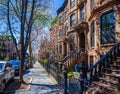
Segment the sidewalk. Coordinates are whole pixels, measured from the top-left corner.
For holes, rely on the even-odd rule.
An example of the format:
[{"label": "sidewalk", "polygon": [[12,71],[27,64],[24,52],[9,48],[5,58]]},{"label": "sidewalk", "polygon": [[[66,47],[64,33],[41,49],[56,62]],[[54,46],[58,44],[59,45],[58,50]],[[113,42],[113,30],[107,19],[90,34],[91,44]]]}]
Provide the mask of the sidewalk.
[{"label": "sidewalk", "polygon": [[47,73],[43,67],[38,63],[40,62],[37,62],[35,63],[33,68],[29,70],[30,72],[24,75],[24,77],[28,77],[28,78],[32,77],[32,82],[29,84],[31,85],[29,89],[28,90],[20,91],[15,91],[15,93],[8,93],[11,94],[62,94],[64,93],[60,93],[59,90],[58,86],[56,84],[55,80],[53,78],[49,77]]}]

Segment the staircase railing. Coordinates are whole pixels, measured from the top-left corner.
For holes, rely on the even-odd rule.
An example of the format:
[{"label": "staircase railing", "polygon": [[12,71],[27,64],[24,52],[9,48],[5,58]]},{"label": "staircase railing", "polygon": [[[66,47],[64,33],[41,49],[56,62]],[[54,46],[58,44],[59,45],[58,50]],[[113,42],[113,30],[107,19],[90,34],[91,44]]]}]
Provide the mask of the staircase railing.
[{"label": "staircase railing", "polygon": [[120,52],[120,42],[119,42],[113,46],[105,55],[100,58],[100,60],[98,60],[98,62],[90,67],[88,70],[88,71],[90,74],[90,81],[93,80],[95,80],[96,77],[99,77],[101,72],[103,72],[103,69],[109,66],[109,64],[113,59],[114,61],[119,54]]},{"label": "staircase railing", "polygon": [[64,66],[65,64],[67,68],[68,67],[73,63],[74,59],[75,60],[79,57],[82,52],[85,53],[85,49],[83,48],[79,49],[78,51],[74,51],[72,52],[64,58],[62,62],[63,62]]}]

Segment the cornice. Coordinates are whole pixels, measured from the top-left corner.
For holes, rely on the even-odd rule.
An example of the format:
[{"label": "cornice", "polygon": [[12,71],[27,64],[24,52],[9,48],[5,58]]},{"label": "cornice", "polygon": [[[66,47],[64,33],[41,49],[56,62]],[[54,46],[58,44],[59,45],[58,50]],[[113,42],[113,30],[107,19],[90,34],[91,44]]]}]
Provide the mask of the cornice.
[{"label": "cornice", "polygon": [[58,15],[62,12],[63,12],[67,4],[68,4],[68,0],[64,0],[64,2],[61,7],[57,9],[57,15]]},{"label": "cornice", "polygon": [[91,14],[89,18],[88,17],[88,21],[91,21],[93,17],[99,14],[100,12],[101,14],[101,11],[107,8],[112,8],[112,6],[120,4],[120,1],[118,0],[113,0],[103,5],[97,7],[97,6],[93,8],[93,11],[92,9]]}]

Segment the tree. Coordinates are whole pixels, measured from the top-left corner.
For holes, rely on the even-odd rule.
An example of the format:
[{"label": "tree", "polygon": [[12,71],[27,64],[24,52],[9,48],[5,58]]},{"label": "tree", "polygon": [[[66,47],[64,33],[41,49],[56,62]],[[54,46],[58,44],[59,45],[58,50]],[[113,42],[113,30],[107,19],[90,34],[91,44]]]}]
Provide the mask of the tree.
[{"label": "tree", "polygon": [[[51,0],[1,0],[0,3],[0,10],[2,10],[1,13],[0,20],[1,18],[3,23],[4,21],[4,27],[8,27],[8,29],[11,35],[16,46],[16,49],[18,53],[18,57],[19,57],[21,61],[20,68],[20,81],[23,82],[23,72],[24,60],[28,46],[30,46],[32,41],[31,38],[32,32],[36,31],[37,30],[41,30],[45,25],[49,23],[50,8]],[[20,39],[21,51],[19,51],[17,43],[18,39],[19,41]],[[1,16],[5,15],[4,16],[4,17]]]}]

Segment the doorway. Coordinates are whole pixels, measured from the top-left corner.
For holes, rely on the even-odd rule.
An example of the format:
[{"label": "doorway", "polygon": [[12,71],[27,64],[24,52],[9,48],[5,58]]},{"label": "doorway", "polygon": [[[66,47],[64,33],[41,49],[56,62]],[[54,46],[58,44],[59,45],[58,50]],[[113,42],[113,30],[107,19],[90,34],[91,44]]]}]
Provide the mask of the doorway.
[{"label": "doorway", "polygon": [[82,33],[80,35],[80,48],[85,48],[85,35],[86,34]]}]

